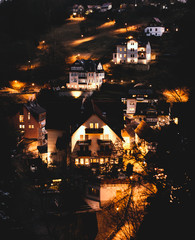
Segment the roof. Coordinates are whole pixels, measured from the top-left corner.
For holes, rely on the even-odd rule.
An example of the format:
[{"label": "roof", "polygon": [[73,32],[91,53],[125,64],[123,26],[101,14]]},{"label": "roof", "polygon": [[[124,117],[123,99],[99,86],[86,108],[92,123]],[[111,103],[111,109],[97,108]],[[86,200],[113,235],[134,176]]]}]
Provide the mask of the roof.
[{"label": "roof", "polygon": [[100,70],[99,67],[100,65],[98,64],[101,64],[99,61],[95,61],[90,59],[88,60],[80,59],[82,60],[77,60],[73,63],[71,67],[71,71],[77,71],[81,72],[79,71],[88,72],[103,72],[104,70],[102,66],[102,64],[101,67],[102,67]]},{"label": "roof", "polygon": [[29,112],[36,118],[34,119],[41,120],[39,117],[39,114],[46,113],[46,110],[39,105],[36,101],[30,101],[26,104],[24,104],[24,105]]},{"label": "roof", "polygon": [[115,45],[120,46],[125,45],[128,43],[126,42],[132,41],[136,41],[138,43],[138,47],[145,47],[148,43],[149,42],[147,38],[143,36],[144,37],[134,38],[134,37],[130,39],[122,39],[117,42],[119,43]]},{"label": "roof", "polygon": [[[115,110],[118,108],[118,110],[120,106],[116,106],[116,103],[111,104],[110,102],[106,104],[107,103],[96,103],[91,99],[90,99],[83,103],[81,108],[82,108],[81,116],[79,118],[80,122],[74,130],[73,132],[74,132],[84,123],[93,115],[96,115],[105,123],[115,132],[117,136],[123,140],[121,134],[121,130],[123,127],[122,114]],[[121,106],[121,112],[122,110],[122,104]],[[101,110],[100,108],[101,106]]]},{"label": "roof", "polygon": [[154,116],[165,115],[169,115],[169,109],[170,105],[169,103],[161,102],[157,103],[157,104],[145,102],[138,102],[136,106],[136,110],[135,115],[139,115]]},{"label": "roof", "polygon": [[140,138],[145,140],[149,142],[153,140],[155,140],[155,136],[156,136],[155,130],[154,130],[143,120],[142,120],[135,130],[135,132],[139,137]]},{"label": "roof", "polygon": [[152,26],[156,27],[160,26],[158,27],[163,26],[162,23],[159,18],[155,17],[154,16],[149,25],[149,26],[153,27]]}]

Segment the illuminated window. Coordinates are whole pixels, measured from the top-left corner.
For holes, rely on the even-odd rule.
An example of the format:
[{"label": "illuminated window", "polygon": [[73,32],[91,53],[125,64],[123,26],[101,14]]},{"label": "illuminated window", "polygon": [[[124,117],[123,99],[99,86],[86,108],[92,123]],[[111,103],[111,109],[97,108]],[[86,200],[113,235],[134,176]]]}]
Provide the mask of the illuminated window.
[{"label": "illuminated window", "polygon": [[34,127],[34,125],[29,125],[29,128],[33,129]]},{"label": "illuminated window", "polygon": [[100,158],[100,164],[104,164],[104,158]]},{"label": "illuminated window", "polygon": [[99,123],[95,123],[95,127],[96,129],[99,128]]},{"label": "illuminated window", "polygon": [[120,48],[120,51],[122,51],[122,48]]},{"label": "illuminated window", "polygon": [[108,162],[109,160],[109,158],[105,158],[105,162]]},{"label": "illuminated window", "polygon": [[19,115],[19,122],[24,122],[24,115]]},{"label": "illuminated window", "polygon": [[126,58],[126,54],[124,54],[124,58]]},{"label": "illuminated window", "polygon": [[85,160],[85,165],[89,165],[89,159],[87,157]]},{"label": "illuminated window", "polygon": [[28,112],[28,120],[30,120],[30,116],[31,118],[30,113],[30,112]]},{"label": "illuminated window", "polygon": [[80,164],[83,165],[84,163],[84,159],[82,157],[80,160]]},{"label": "illuminated window", "polygon": [[90,123],[90,128],[93,128],[94,124],[93,126],[93,123]]},{"label": "illuminated window", "polygon": [[24,130],[25,126],[26,125],[19,125],[19,128],[22,129],[23,128]]},{"label": "illuminated window", "polygon": [[75,160],[75,165],[78,165],[79,163],[79,159],[77,157]]}]

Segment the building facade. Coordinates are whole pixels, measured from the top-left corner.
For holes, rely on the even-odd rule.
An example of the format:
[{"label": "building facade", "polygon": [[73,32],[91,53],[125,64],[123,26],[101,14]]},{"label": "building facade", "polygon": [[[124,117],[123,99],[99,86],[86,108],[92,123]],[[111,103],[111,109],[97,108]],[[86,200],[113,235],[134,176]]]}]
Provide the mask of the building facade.
[{"label": "building facade", "polygon": [[129,179],[119,180],[121,179],[100,179],[99,181],[93,182],[88,182],[85,187],[85,195],[86,199],[89,199],[97,202],[99,208],[103,207],[106,204],[114,199],[120,199],[123,193],[124,194],[129,188]]},{"label": "building facade", "polygon": [[116,51],[117,52],[113,53],[113,62],[116,64],[140,64],[147,64],[150,62],[151,58],[151,47],[149,42],[145,43],[140,41],[138,41],[133,38],[132,38],[129,40],[128,41],[116,46]]},{"label": "building facade", "polygon": [[47,145],[47,131],[45,130],[46,122],[46,110],[39,105],[36,101],[29,101],[28,103],[24,104],[20,107],[20,111],[18,111],[14,117],[13,116],[12,122],[16,130],[20,131],[23,135],[24,139],[28,139],[37,141],[37,148],[42,147]]},{"label": "building facade", "polygon": [[102,64],[99,62],[91,60],[87,60],[81,59],[83,60],[78,60],[74,62],[70,69],[69,76],[69,83],[67,83],[67,88],[71,89],[92,90],[98,89],[102,84],[102,82],[105,77],[105,73]]},{"label": "building facade", "polygon": [[94,164],[113,164],[118,163],[118,158],[116,146],[122,145],[122,138],[115,133],[108,124],[105,123],[101,117],[96,114],[92,114],[71,136],[71,153],[72,161],[76,166],[81,165],[90,166]]}]

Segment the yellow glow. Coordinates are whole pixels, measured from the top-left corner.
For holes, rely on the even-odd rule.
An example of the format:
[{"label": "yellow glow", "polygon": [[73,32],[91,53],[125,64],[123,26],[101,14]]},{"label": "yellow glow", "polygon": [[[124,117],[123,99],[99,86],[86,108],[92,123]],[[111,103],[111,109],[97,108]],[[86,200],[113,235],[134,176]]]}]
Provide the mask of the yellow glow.
[{"label": "yellow glow", "polygon": [[20,90],[20,89],[25,87],[26,85],[26,83],[18,81],[19,80],[13,80],[15,81],[11,81],[9,82],[11,87],[16,90]]},{"label": "yellow glow", "polygon": [[124,28],[120,28],[113,31],[114,34],[118,34],[127,32],[132,31],[136,31],[138,26],[136,25],[131,25],[133,26],[129,26]]},{"label": "yellow glow", "polygon": [[73,17],[73,16],[72,14],[68,20],[75,21],[82,21],[86,19],[83,17]]},{"label": "yellow glow", "polygon": [[93,36],[89,37],[88,37],[73,41],[70,45],[75,46],[77,46],[85,42],[91,41],[96,38]]},{"label": "yellow glow", "polygon": [[42,50],[46,50],[50,47],[45,43],[44,39],[43,41],[40,41],[38,47],[37,45],[37,49]]},{"label": "yellow glow", "polygon": [[184,87],[180,88],[168,90],[167,89],[163,91],[163,94],[166,99],[167,102],[187,102],[189,98],[189,89],[187,87]]},{"label": "yellow glow", "polygon": [[81,59],[88,59],[92,56],[91,55],[90,53],[76,53],[66,59],[66,62],[69,64],[73,64],[76,60]]},{"label": "yellow glow", "polygon": [[116,23],[114,19],[113,21],[110,21],[103,24],[98,27],[98,29],[100,29],[107,28],[112,26]]},{"label": "yellow glow", "polygon": [[52,182],[61,182],[63,180],[61,179],[53,179]]},{"label": "yellow glow", "polygon": [[72,91],[70,92],[73,97],[76,98],[80,97],[82,93],[82,91]]},{"label": "yellow glow", "polygon": [[19,68],[19,70],[24,71],[32,70],[37,68],[40,67],[41,63],[40,65],[40,62],[32,63],[30,62],[26,65],[21,65]]}]

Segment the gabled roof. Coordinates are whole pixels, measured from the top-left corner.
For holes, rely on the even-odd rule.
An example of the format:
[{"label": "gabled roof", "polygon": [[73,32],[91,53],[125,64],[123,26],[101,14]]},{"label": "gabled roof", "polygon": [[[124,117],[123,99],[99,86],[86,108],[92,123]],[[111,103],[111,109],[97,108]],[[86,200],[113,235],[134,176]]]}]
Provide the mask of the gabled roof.
[{"label": "gabled roof", "polygon": [[[71,69],[71,71],[75,71],[74,68],[75,67],[82,67],[82,71],[87,72],[100,72],[104,71],[103,68],[103,66],[101,70],[98,68],[100,61],[96,61],[89,59],[90,60],[79,59],[81,60],[77,60],[72,64]],[[80,71],[79,69],[78,71]]]},{"label": "gabled roof", "polygon": [[117,136],[122,140],[123,140],[122,136],[121,135],[121,128],[119,122],[117,122],[117,124],[114,122],[112,122],[112,118],[107,116],[107,114],[105,112],[101,111],[99,107],[95,104],[93,100],[90,99],[85,105],[85,107],[82,113],[81,114],[79,126],[77,124],[77,128],[73,131],[73,133],[82,125],[92,116],[95,115],[99,118],[114,131]]},{"label": "gabled roof", "polygon": [[35,118],[35,119],[39,120],[39,114],[46,113],[46,110],[39,105],[36,101],[30,101],[26,104],[24,104],[24,106]]}]

